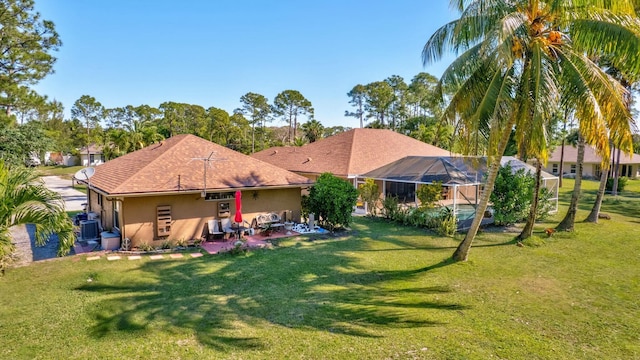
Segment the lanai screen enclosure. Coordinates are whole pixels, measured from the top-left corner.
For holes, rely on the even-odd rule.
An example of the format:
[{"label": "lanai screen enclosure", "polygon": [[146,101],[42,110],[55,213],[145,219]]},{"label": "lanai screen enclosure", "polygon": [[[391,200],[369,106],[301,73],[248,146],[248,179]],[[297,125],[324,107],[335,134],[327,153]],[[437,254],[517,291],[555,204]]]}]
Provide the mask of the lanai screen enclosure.
[{"label": "lanai screen enclosure", "polygon": [[[370,178],[382,183],[382,190],[383,196],[392,195],[398,197],[399,201],[406,204],[419,204],[416,195],[417,186],[441,183],[443,187],[443,195],[440,204],[451,208],[459,219],[461,207],[473,209],[470,216],[474,215],[479,199],[487,169],[486,157],[438,157],[408,156],[360,176],[362,179]],[[542,186],[546,188],[553,194],[551,199],[555,204],[554,211],[557,211],[558,201],[558,177],[542,171]],[[509,163],[514,171],[523,169],[534,177],[536,168],[513,157],[505,156],[500,163],[504,166]]]}]

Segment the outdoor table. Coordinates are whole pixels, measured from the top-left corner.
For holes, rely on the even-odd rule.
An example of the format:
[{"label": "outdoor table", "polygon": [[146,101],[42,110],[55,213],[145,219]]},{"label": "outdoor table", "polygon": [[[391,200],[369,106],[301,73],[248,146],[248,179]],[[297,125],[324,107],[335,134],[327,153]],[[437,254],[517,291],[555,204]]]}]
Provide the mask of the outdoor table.
[{"label": "outdoor table", "polygon": [[250,229],[249,227],[239,225],[235,225],[235,227],[232,223],[231,228],[237,235],[237,239],[241,239],[244,232]]}]

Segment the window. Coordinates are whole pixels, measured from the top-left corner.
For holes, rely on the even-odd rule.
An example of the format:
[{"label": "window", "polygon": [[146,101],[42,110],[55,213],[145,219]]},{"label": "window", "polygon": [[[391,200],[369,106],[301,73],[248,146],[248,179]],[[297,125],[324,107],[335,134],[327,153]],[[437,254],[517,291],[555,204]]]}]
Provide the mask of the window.
[{"label": "window", "polygon": [[552,174],[558,174],[559,168],[559,164],[552,164]]},{"label": "window", "polygon": [[119,218],[120,208],[121,204],[120,201],[113,201],[113,228],[120,230]]},{"label": "window", "polygon": [[390,196],[397,197],[399,202],[402,203],[415,202],[415,184],[411,183],[395,182],[387,182],[385,188],[386,186],[386,196]]},{"label": "window", "polygon": [[103,205],[103,196],[102,194],[98,194],[97,199],[98,204],[102,209]]},{"label": "window", "polygon": [[575,174],[576,172],[576,164],[572,164],[570,168],[570,172],[571,174]]},{"label": "window", "polygon": [[206,201],[219,200],[234,199],[235,197],[235,193],[233,192],[217,192],[215,193],[206,193],[205,198]]}]

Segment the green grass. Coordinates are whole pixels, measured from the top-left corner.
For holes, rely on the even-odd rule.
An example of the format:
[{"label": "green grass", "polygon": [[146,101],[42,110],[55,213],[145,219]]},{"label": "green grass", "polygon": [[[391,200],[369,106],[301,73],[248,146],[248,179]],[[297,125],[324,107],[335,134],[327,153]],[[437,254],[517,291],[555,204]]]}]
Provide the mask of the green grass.
[{"label": "green grass", "polygon": [[[638,299],[640,295],[639,239],[640,181],[631,181],[628,190],[616,199],[606,199],[603,210],[613,217],[598,224],[577,224],[576,233],[558,233],[548,239],[541,230],[557,224],[567,207],[564,200],[559,215],[537,226],[531,246],[515,247],[512,234],[481,232],[466,263],[451,263],[447,260],[460,240],[430,235],[424,231],[361,218],[356,220],[351,235],[342,238],[284,241],[273,250],[255,251],[245,256],[207,256],[195,259],[152,261],[88,261],[79,256],[38,263],[10,271],[0,281],[0,358],[15,359],[52,358],[89,359],[153,358],[308,359],[491,359],[628,359],[640,357],[640,324]],[[583,200],[595,197],[596,182],[586,182]],[[568,199],[573,182],[569,179],[562,190],[562,199]],[[580,221],[587,215],[590,205],[584,202],[577,217]]]},{"label": "green grass", "polygon": [[37,172],[42,176],[60,176],[64,178],[71,179],[74,174],[79,170],[83,168],[82,166],[68,166],[56,165],[54,166],[42,166],[37,168]]}]

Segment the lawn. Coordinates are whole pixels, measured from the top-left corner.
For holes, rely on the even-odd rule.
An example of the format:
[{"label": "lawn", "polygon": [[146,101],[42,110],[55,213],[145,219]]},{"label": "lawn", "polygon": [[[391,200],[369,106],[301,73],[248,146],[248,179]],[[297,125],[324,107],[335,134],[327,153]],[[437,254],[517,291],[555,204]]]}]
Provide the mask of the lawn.
[{"label": "lawn", "polygon": [[59,176],[64,178],[71,179],[76,172],[85,167],[79,166],[68,166],[57,165],[53,166],[42,166],[37,168],[38,173],[42,176]]},{"label": "lawn", "polygon": [[[598,224],[578,224],[575,234],[562,233],[535,243],[541,246],[515,247],[512,234],[484,231],[478,236],[468,262],[452,264],[447,260],[461,239],[438,237],[419,230],[361,218],[357,219],[349,236],[325,239],[303,238],[285,241],[273,249],[254,251],[245,256],[220,255],[181,260],[87,261],[81,255],[10,270],[0,281],[0,359],[64,358],[75,359],[130,358],[183,359],[192,358],[271,359],[489,359],[628,359],[640,357],[640,321],[638,317],[640,292],[639,241],[640,181],[630,181],[628,190],[616,199],[606,199],[603,209],[613,217]],[[587,181],[578,220],[585,218],[598,183]],[[561,215],[565,210],[573,181],[568,180],[562,190]],[[560,215],[536,227],[536,236],[544,236],[542,230],[559,222]]]}]

